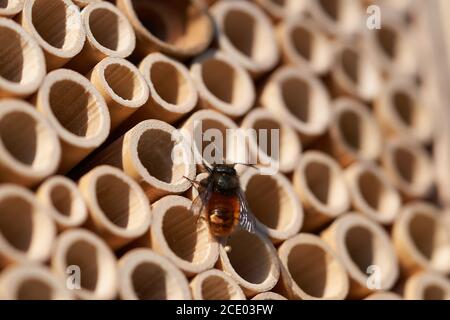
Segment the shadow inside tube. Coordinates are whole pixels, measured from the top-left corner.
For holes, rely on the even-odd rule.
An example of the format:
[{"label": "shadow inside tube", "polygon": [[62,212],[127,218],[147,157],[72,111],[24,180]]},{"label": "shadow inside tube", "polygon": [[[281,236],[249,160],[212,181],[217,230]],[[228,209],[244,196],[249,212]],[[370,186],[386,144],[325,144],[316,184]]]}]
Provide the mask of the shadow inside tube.
[{"label": "shadow inside tube", "polygon": [[367,274],[367,269],[370,265],[374,264],[374,248],[373,237],[369,230],[363,227],[355,226],[348,231],[345,240],[346,246],[349,254],[351,258],[363,274]]},{"label": "shadow inside tube", "polygon": [[312,162],[307,165],[305,169],[305,176],[307,185],[310,190],[317,199],[324,204],[327,205],[331,204],[332,200],[332,190],[331,175],[330,168],[322,163],[316,162]]},{"label": "shadow inside tube", "polygon": [[253,17],[248,14],[247,13],[235,10],[231,10],[226,16],[224,22],[224,32],[227,36],[233,45],[241,52],[245,55],[249,57],[253,57],[259,53],[254,52],[255,47],[254,43],[256,35],[255,32],[256,25]]},{"label": "shadow inside tube", "polygon": [[14,31],[8,28],[0,27],[0,43],[2,44],[0,47],[0,77],[12,82],[18,83],[22,82],[24,74],[24,51],[22,47],[20,36]]},{"label": "shadow inside tube", "polygon": [[69,266],[74,265],[79,267],[81,272],[80,282],[81,288],[91,291],[95,291],[97,286],[100,275],[99,273],[100,271],[98,263],[98,253],[96,247],[86,241],[82,240],[78,240],[77,242],[73,243],[67,252],[66,259],[66,265]]},{"label": "shadow inside tube", "polygon": [[16,196],[12,196],[5,199],[0,202],[0,232],[10,245],[16,249],[25,253],[29,252],[33,247],[33,238],[35,238],[35,234],[33,226],[33,206],[25,200]]},{"label": "shadow inside tube", "polygon": [[74,13],[70,11],[63,1],[47,0],[39,0],[34,3],[32,10],[32,18],[33,24],[36,30],[41,37],[52,46],[59,49],[62,49],[66,43],[67,31],[75,29],[69,25],[69,20]]},{"label": "shadow inside tube", "polygon": [[137,266],[133,272],[131,281],[133,285],[134,290],[137,296],[141,300],[165,300],[169,298],[167,293],[166,272],[162,268],[155,264],[147,262],[148,263],[142,263]]},{"label": "shadow inside tube", "polygon": [[22,283],[19,288],[17,294],[17,300],[52,300],[53,293],[51,287],[46,283],[40,280],[36,279],[28,279]]},{"label": "shadow inside tube", "polygon": [[102,8],[98,8],[92,12],[89,18],[89,23],[91,31],[95,39],[103,46],[111,50],[119,50],[119,43],[120,29],[119,17],[113,12],[107,9]]}]

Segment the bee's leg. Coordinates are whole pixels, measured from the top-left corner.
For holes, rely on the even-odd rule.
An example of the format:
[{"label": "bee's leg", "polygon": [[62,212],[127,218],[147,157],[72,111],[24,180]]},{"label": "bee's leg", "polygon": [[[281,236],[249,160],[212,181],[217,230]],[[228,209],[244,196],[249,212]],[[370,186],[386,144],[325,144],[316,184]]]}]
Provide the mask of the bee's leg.
[{"label": "bee's leg", "polygon": [[182,176],[191,183],[191,187],[192,186],[198,190],[198,189],[200,186],[200,182],[193,180],[185,176]]},{"label": "bee's leg", "polygon": [[230,237],[231,236],[225,236],[227,237],[222,237],[218,238],[218,241],[220,245],[222,245],[227,253],[231,252],[231,246],[227,244]]}]

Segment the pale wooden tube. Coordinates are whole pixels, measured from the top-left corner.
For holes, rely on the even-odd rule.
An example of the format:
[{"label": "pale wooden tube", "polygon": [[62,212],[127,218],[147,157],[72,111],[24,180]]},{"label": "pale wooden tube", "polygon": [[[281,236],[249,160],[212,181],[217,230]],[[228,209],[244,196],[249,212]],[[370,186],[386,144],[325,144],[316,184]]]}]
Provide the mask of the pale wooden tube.
[{"label": "pale wooden tube", "polygon": [[47,215],[45,207],[39,203],[31,192],[21,187],[9,184],[2,184],[0,187],[0,210],[1,214],[0,223],[0,231],[2,235],[0,238],[0,265],[3,266],[14,263],[43,263],[47,261],[51,252],[51,247],[55,238],[56,230],[55,226],[51,218]]},{"label": "pale wooden tube", "polygon": [[73,71],[65,69],[60,69],[51,72],[47,75],[35,98],[37,108],[48,120],[58,135],[60,139],[62,147],[62,159],[59,168],[59,172],[64,173],[68,171],[85,157],[93,150],[101,145],[106,139],[110,131],[110,118],[107,106],[103,98],[88,79]]},{"label": "pale wooden tube", "polygon": [[316,151],[309,151],[303,154],[297,167],[294,172],[293,181],[294,188],[297,193],[304,208],[305,216],[302,231],[315,231],[321,228],[325,224],[347,211],[350,205],[350,197],[346,186],[343,172],[336,161],[326,154]]},{"label": "pale wooden tube", "polygon": [[315,235],[302,233],[284,242],[278,249],[278,253],[281,265],[281,278],[276,290],[278,292],[290,299],[315,300],[321,299],[332,300],[343,300],[347,295],[349,288],[349,281],[344,267],[340,259],[325,242]]},{"label": "pale wooden tube", "polygon": [[334,58],[332,44],[328,37],[312,19],[304,17],[293,17],[280,23],[277,28],[277,34],[282,54],[283,60],[285,63],[294,65],[301,69],[307,69],[318,74],[324,74],[328,71]]},{"label": "pale wooden tube", "polygon": [[220,253],[217,267],[230,275],[241,287],[248,298],[262,292],[271,290],[276,284],[280,275],[280,268],[275,248],[266,235],[258,231],[252,233],[242,230],[236,230],[232,237],[228,238],[227,245],[232,249],[228,253],[224,247],[220,245],[219,252]]},{"label": "pale wooden tube", "polygon": [[[294,129],[279,119],[273,116],[271,112],[260,108],[256,108],[249,112],[241,122],[241,127],[248,138],[247,142],[248,148],[252,158],[261,165],[266,166],[275,166],[281,173],[288,173],[294,170],[301,156],[302,149],[302,145],[300,140]],[[267,138],[264,146],[258,143],[261,134],[266,134]],[[274,136],[272,139],[272,130],[278,130],[278,141]],[[279,148],[276,152],[272,147]],[[247,130],[255,130],[249,131],[247,136]]]},{"label": "pale wooden tube", "polygon": [[79,181],[78,185],[85,201],[89,212],[89,217],[88,226],[101,236],[112,249],[117,249],[137,238],[141,236],[149,229],[151,221],[151,216],[150,205],[146,195],[137,182],[128,176],[122,171],[114,167],[104,165],[96,167],[84,175]]},{"label": "pale wooden tube", "polygon": [[22,11],[24,3],[24,0],[5,0],[7,1],[3,1],[1,6],[0,7],[0,17],[12,17],[16,15]]},{"label": "pale wooden tube", "polygon": [[402,297],[396,293],[390,292],[375,292],[366,297],[364,300],[402,300]]},{"label": "pale wooden tube", "polygon": [[131,63],[124,59],[118,58],[112,58],[108,57],[99,62],[89,74],[88,77],[92,83],[103,97],[108,107],[111,119],[111,130],[113,130],[146,103],[149,98],[149,88],[144,78],[137,68]]},{"label": "pale wooden tube", "polygon": [[341,165],[345,167],[356,161],[374,161],[381,155],[383,143],[383,139],[378,125],[371,113],[365,105],[355,100],[348,98],[338,98],[332,104],[332,120],[330,123],[329,135],[332,143],[331,145],[333,153]]},{"label": "pale wooden tube", "polygon": [[306,9],[307,9],[307,5],[308,1],[288,0],[278,1],[280,0],[254,0],[260,6],[276,21],[287,19],[303,14]]},{"label": "pale wooden tube", "polygon": [[245,195],[251,210],[257,219],[257,226],[266,233],[274,243],[278,243],[287,239],[293,236],[299,232],[303,223],[303,210],[300,204],[298,197],[287,178],[283,175],[279,173],[271,175],[262,174],[257,170],[250,168],[241,175],[241,188],[245,191]]},{"label": "pale wooden tube", "polygon": [[246,69],[255,77],[267,72],[274,68],[279,59],[279,52],[274,32],[270,21],[263,11],[255,4],[250,2],[238,1],[220,1],[213,5],[210,9],[211,14],[215,20],[217,29],[217,40],[219,48],[240,64]]},{"label": "pale wooden tube", "polygon": [[347,185],[351,198],[353,208],[359,213],[363,214],[377,222],[386,225],[392,224],[397,216],[401,205],[401,198],[398,192],[391,183],[383,171],[373,163],[364,162],[355,163],[346,169],[345,174]]},{"label": "pale wooden tube", "polygon": [[265,292],[258,294],[251,299],[253,300],[287,300],[285,297],[277,293],[268,291],[270,292]]},{"label": "pale wooden tube", "polygon": [[36,192],[37,199],[46,206],[49,214],[52,217],[60,231],[67,229],[81,226],[87,220],[87,209],[83,198],[76,184],[71,180],[63,176],[52,176],[46,180],[41,184]]},{"label": "pale wooden tube", "polygon": [[85,41],[86,35],[81,22],[81,17],[79,9],[71,0],[26,0],[23,10],[18,18],[25,30],[29,32],[37,41],[42,48],[45,54],[47,70],[50,71],[61,67],[74,57],[81,52]]},{"label": "pale wooden tube", "polygon": [[20,100],[12,100],[6,99],[0,101],[0,182],[10,182],[30,187],[35,185],[56,171],[61,158],[61,147],[57,135],[42,114],[36,111],[32,105]]},{"label": "pale wooden tube", "polygon": [[[75,296],[81,299],[91,300],[96,299],[103,300],[115,298],[117,293],[117,282],[116,259],[113,253],[103,240],[94,234],[84,229],[74,229],[66,231],[59,235],[56,241],[51,261],[51,267],[53,272],[63,284],[68,282],[68,271],[79,271],[80,288],[72,291]],[[73,266],[78,267],[71,270]]]},{"label": "pale wooden tube", "polygon": [[412,138],[420,142],[425,143],[429,142],[432,137],[433,131],[433,125],[431,116],[429,112],[420,97],[417,86],[409,79],[401,78],[396,78],[387,83],[382,92],[375,101],[374,106],[375,114],[384,133],[389,136],[399,136],[408,139]]},{"label": "pale wooden tube", "polygon": [[404,300],[450,300],[450,281],[446,278],[440,275],[433,273],[421,272],[414,275],[407,279],[404,290]]},{"label": "pale wooden tube", "polygon": [[64,286],[47,268],[37,265],[28,264],[26,265],[21,265],[8,268],[2,271],[0,278],[0,300],[69,300],[73,299],[72,295]]},{"label": "pale wooden tube", "polygon": [[36,41],[19,25],[13,21],[5,18],[0,18],[0,41],[2,45],[0,48],[0,98],[13,97],[25,97],[30,95],[36,91],[41,84],[45,76],[46,71],[44,53]]},{"label": "pale wooden tube", "polygon": [[351,299],[359,299],[364,297],[375,291],[368,287],[368,280],[372,267],[376,267],[380,273],[379,286],[376,290],[388,290],[392,288],[396,281],[399,275],[399,268],[395,250],[386,231],[380,225],[361,215],[354,213],[349,213],[339,218],[329,227],[321,233],[321,238],[328,243],[341,259],[342,263],[346,269],[350,280],[349,292],[347,297]]},{"label": "pale wooden tube", "polygon": [[135,249],[127,252],[119,261],[118,266],[118,279],[119,295],[122,300],[190,300],[191,298],[188,281],[182,272],[171,262],[166,258],[157,254],[151,250],[147,249]]},{"label": "pale wooden tube", "polygon": [[[187,148],[184,142],[178,136],[175,128],[164,122],[157,120],[147,120],[140,123],[131,129],[123,136],[111,144],[105,149],[94,157],[89,165],[90,167],[100,164],[108,164],[119,168],[139,183],[151,201],[152,202],[168,194],[180,194],[186,191],[190,188],[191,184],[185,177],[192,179],[195,177],[196,169],[192,154]],[[159,152],[154,152],[155,148]]]},{"label": "pale wooden tube", "polygon": [[281,67],[274,72],[268,82],[265,86],[260,97],[260,102],[263,107],[268,109],[282,121],[290,125],[299,133],[304,145],[325,132],[329,124],[330,118],[329,96],[325,87],[316,77],[309,73],[293,67]]},{"label": "pale wooden tube", "polygon": [[397,138],[386,143],[382,158],[383,166],[387,175],[393,184],[402,194],[406,199],[425,198],[430,195],[434,180],[434,173],[430,157],[425,149],[419,144],[407,139]]},{"label": "pale wooden tube", "polygon": [[255,90],[253,82],[246,70],[225,53],[217,50],[210,50],[193,60],[191,67],[191,74],[199,93],[199,106],[202,108],[208,108],[216,110],[223,113],[228,116],[234,118],[242,116],[253,106],[255,99]]},{"label": "pale wooden tube", "polygon": [[103,1],[104,0],[72,0],[77,6],[81,7],[81,8],[86,6],[90,4],[99,3]]},{"label": "pale wooden tube", "polygon": [[227,274],[219,270],[213,269],[201,273],[197,275],[191,280],[190,284],[193,300],[245,300],[246,298],[242,290],[236,282]]},{"label": "pale wooden tube", "polygon": [[116,4],[121,11],[125,13],[136,32],[137,38],[137,54],[144,56],[152,52],[160,51],[166,54],[180,58],[186,58],[197,55],[206,49],[209,45],[213,37],[213,23],[204,6],[197,0],[192,1],[186,0],[153,1],[141,0],[117,0]]},{"label": "pale wooden tube", "polygon": [[152,208],[152,224],[150,232],[151,242],[152,249],[171,260],[179,269],[189,276],[205,271],[213,267],[217,260],[219,254],[217,240],[210,234],[206,220],[198,221],[198,217],[190,210],[192,203],[189,199],[179,196],[167,196],[153,203]]},{"label": "pale wooden tube", "polygon": [[99,62],[106,57],[121,58],[126,58],[131,55],[135,48],[136,44],[136,39],[134,31],[126,16],[113,4],[106,2],[96,2],[89,5],[82,10],[81,15],[82,24],[86,33],[86,40],[82,51],[73,58],[67,66],[72,68],[83,74],[87,72]]},{"label": "pale wooden tube", "polygon": [[450,273],[450,234],[444,222],[444,217],[433,205],[422,202],[413,202],[402,209],[399,216],[394,224],[393,231],[393,239],[402,269],[405,274],[411,274],[420,270],[439,272],[445,274]]}]

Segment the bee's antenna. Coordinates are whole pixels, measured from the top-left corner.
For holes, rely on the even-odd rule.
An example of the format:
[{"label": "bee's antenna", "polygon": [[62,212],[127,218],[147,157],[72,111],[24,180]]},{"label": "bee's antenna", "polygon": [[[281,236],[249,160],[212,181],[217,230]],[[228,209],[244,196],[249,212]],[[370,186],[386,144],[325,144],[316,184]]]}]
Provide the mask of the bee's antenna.
[{"label": "bee's antenna", "polygon": [[212,169],[208,166],[204,160],[202,160],[202,164],[203,166],[208,172],[210,174],[212,173]]}]

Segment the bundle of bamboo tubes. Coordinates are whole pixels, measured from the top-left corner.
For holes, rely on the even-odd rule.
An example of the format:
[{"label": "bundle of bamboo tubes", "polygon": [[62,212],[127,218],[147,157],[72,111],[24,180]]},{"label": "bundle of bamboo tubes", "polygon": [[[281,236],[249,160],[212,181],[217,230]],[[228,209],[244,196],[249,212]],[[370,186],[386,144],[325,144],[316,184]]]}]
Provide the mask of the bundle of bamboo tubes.
[{"label": "bundle of bamboo tubes", "polygon": [[[444,0],[423,1],[341,0],[164,0],[0,0],[0,299],[219,299],[223,300],[346,299],[450,299],[450,133],[448,126],[450,98],[446,87],[450,79],[450,33],[445,33],[444,19],[450,15]],[[206,134],[209,128],[225,136],[228,130],[249,129],[279,132],[279,153],[265,147],[259,137],[251,137],[236,149],[226,145],[221,154],[229,162],[245,149],[259,161],[254,167],[237,167],[242,190],[256,221],[255,233],[237,228],[225,244],[211,234],[207,220],[198,218],[191,209],[199,193],[192,180],[200,181],[209,175],[197,159],[207,147],[204,140],[194,142],[185,149],[178,132]],[[277,164],[278,171],[265,175],[261,169],[270,161]],[[205,165],[214,165],[213,159],[201,158]],[[173,161],[176,152],[184,161]]]}]

